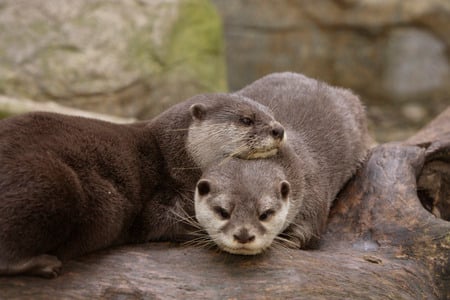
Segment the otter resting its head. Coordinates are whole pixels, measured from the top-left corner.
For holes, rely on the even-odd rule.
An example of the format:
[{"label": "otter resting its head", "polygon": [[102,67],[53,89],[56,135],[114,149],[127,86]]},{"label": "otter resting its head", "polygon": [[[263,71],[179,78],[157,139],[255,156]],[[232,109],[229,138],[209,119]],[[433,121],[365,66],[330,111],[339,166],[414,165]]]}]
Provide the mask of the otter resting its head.
[{"label": "otter resting its head", "polygon": [[210,239],[222,250],[233,254],[250,255],[258,254],[269,248],[274,240],[289,224],[289,214],[291,203],[291,186],[280,168],[270,160],[259,160],[245,161],[236,159],[228,162],[222,166],[206,170],[202,178],[198,181],[195,194],[195,216],[200,225],[207,233]]},{"label": "otter resting its head", "polygon": [[274,119],[271,111],[266,107],[256,102],[241,96],[235,96],[227,95],[236,101],[221,101],[218,98],[214,105],[201,103],[193,104],[190,108],[190,112],[193,119],[188,131],[187,146],[187,150],[197,164],[201,167],[205,167],[215,161],[220,161],[225,158],[236,157],[244,159],[251,159],[271,157],[276,154],[281,145],[286,139],[285,131],[282,125]]}]

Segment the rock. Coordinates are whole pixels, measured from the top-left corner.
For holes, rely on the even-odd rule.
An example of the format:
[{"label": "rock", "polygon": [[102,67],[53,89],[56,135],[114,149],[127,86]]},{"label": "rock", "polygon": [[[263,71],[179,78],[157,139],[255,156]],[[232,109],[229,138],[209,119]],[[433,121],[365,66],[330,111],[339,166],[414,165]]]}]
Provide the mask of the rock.
[{"label": "rock", "polygon": [[[358,93],[367,104],[370,116],[375,120],[376,134],[380,141],[401,139],[416,131],[430,119],[445,109],[450,101],[450,1],[446,0],[386,0],[382,1],[366,0],[347,0],[293,1],[289,0],[269,1],[243,0],[213,0],[224,20],[229,85],[231,90],[236,90],[270,72],[291,70],[339,86],[350,88]],[[420,120],[403,116],[403,106],[410,104],[420,106],[424,112]],[[382,120],[375,115],[380,108]],[[400,134],[391,133],[395,127]]]},{"label": "rock", "polygon": [[98,0],[62,1],[42,0],[4,0],[0,5],[0,93],[14,97],[57,101],[65,105],[121,116],[147,118],[156,114],[170,105],[202,92],[224,90],[226,85],[220,20],[213,6],[206,0],[132,0],[116,1]]},{"label": "rock", "polygon": [[418,122],[423,119],[424,119],[426,112],[421,106],[412,104],[408,104],[408,105],[403,106],[402,112],[404,116],[412,121]]},{"label": "rock", "polygon": [[386,62],[386,66],[382,75],[382,85],[388,94],[396,97],[400,100],[404,100],[417,99],[417,95],[426,94],[445,86],[449,81],[450,67],[446,53],[446,47],[444,42],[434,37],[432,33],[424,30],[410,28],[408,29],[395,29],[390,32],[387,40],[385,52]]},{"label": "rock", "polygon": [[131,118],[125,118],[109,115],[92,112],[63,106],[54,102],[49,101],[45,102],[38,102],[27,99],[19,99],[8,97],[0,95],[0,119],[11,116],[30,112],[35,111],[42,111],[58,113],[68,115],[72,115],[96,119],[116,123],[132,123],[138,120]]}]

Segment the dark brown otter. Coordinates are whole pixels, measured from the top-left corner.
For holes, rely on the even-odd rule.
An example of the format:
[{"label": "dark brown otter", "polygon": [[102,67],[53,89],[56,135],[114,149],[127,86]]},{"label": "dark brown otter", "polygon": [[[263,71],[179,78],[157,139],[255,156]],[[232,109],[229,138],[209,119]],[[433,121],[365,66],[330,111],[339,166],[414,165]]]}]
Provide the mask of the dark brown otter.
[{"label": "dark brown otter", "polygon": [[248,161],[233,159],[219,166],[213,165],[206,169],[197,185],[195,200],[195,213],[200,225],[205,228],[211,238],[222,250],[237,254],[257,254],[268,248],[274,239],[281,241],[289,247],[302,248],[309,247],[316,243],[325,226],[331,204],[339,191],[356,170],[365,157],[371,142],[367,129],[365,113],[360,100],[348,90],[332,87],[299,74],[289,73],[270,74],[236,93],[253,99],[267,106],[274,112],[275,118],[283,124],[287,133],[287,141],[276,156],[262,160]]},{"label": "dark brown otter", "polygon": [[[176,211],[187,211],[193,213],[193,188],[201,174],[200,169],[231,156],[249,158],[275,154],[284,136],[283,126],[276,122],[267,108],[240,95],[214,94],[197,96],[166,111],[152,121],[126,125],[119,125],[91,119],[48,113],[33,113],[6,119],[0,121],[0,275],[25,273],[54,278],[60,272],[61,261],[66,259],[109,246],[125,243],[178,238],[184,234],[186,228],[178,223]],[[214,154],[204,157],[202,147]]]}]

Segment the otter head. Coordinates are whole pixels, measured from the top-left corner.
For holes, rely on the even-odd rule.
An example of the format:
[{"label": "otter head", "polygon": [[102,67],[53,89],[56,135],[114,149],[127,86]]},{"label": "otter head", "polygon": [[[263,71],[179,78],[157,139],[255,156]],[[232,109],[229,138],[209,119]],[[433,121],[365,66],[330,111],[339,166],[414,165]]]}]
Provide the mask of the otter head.
[{"label": "otter head", "polygon": [[235,160],[228,162],[225,166],[217,167],[212,170],[207,170],[197,184],[195,195],[195,215],[198,222],[206,231],[211,239],[224,251],[235,254],[248,255],[254,255],[262,252],[270,246],[275,238],[287,227],[288,223],[287,219],[290,206],[291,187],[281,171],[268,160],[257,160],[251,161]]},{"label": "otter head", "polygon": [[204,167],[215,161],[219,161],[226,157],[236,157],[244,159],[250,159],[270,157],[276,154],[279,148],[286,138],[285,131],[282,125],[276,121],[268,108],[252,100],[241,96],[230,94],[213,94],[208,97],[214,97],[213,101],[195,103],[189,108],[192,120],[188,130],[187,150],[199,167]]}]

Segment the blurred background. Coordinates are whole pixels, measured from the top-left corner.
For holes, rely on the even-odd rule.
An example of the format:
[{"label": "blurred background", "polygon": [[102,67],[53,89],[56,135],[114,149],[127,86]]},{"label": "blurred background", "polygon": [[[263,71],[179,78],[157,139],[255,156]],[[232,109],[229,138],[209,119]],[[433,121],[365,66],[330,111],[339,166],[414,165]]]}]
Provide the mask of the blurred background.
[{"label": "blurred background", "polygon": [[239,0],[0,0],[0,111],[0,116],[11,113],[3,103],[8,102],[9,107],[20,104],[23,99],[30,99],[39,103],[50,101],[70,107],[128,118],[145,119],[151,118],[166,108],[193,95],[207,92],[234,91],[271,72],[294,71],[339,86],[349,88],[359,95],[366,106],[371,122],[372,131],[380,142],[405,139],[450,105],[450,0],[279,0],[275,1]]}]

